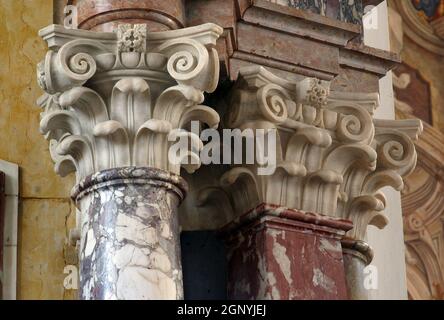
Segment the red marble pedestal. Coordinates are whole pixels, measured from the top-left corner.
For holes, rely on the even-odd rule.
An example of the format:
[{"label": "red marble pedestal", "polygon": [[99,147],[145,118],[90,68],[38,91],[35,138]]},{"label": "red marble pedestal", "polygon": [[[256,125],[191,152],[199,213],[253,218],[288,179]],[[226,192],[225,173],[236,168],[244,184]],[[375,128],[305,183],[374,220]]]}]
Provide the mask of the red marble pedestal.
[{"label": "red marble pedestal", "polygon": [[262,204],[225,228],[224,233],[226,239],[228,255],[228,298],[233,299],[265,299],[282,300],[317,299],[321,300],[348,299],[344,267],[341,240],[347,231],[352,228],[352,223],[345,220],[339,220],[324,216],[270,205]]}]

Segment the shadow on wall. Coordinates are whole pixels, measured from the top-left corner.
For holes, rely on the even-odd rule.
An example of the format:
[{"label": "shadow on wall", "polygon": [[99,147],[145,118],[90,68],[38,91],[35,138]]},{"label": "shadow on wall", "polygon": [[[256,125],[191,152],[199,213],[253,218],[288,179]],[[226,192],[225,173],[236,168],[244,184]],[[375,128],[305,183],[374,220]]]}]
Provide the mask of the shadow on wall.
[{"label": "shadow on wall", "polygon": [[227,300],[226,286],[227,278],[226,276],[227,272],[224,243],[222,239],[218,237],[216,233],[212,231],[194,231],[190,232],[182,232],[181,237],[183,277],[184,289],[184,296],[186,300]]}]

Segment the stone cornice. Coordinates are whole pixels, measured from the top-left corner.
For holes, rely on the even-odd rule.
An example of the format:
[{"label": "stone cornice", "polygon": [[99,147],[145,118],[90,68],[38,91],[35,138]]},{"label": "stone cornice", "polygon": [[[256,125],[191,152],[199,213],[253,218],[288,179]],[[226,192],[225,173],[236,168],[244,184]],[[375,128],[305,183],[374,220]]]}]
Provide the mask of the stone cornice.
[{"label": "stone cornice", "polygon": [[359,69],[365,66],[365,70],[369,72],[374,73],[381,77],[385,76],[388,72],[397,66],[402,61],[399,55],[395,53],[379,49],[366,46],[360,43],[350,42],[340,50],[340,56],[339,60],[340,64],[353,68]]},{"label": "stone cornice", "polygon": [[[327,41],[337,45],[345,46],[351,40],[361,34],[361,27],[358,25],[344,22],[307,11],[291,7],[287,7],[270,2],[266,0],[252,0],[250,6],[243,11],[241,15],[241,20],[250,23],[274,29],[282,30],[282,24],[286,24],[286,32],[320,41]],[[262,19],[266,16],[274,15],[276,19]]]},{"label": "stone cornice", "polygon": [[347,220],[333,218],[314,213],[306,212],[284,207],[262,203],[252,210],[244,214],[234,221],[225,226],[222,230],[218,231],[222,234],[229,234],[234,230],[241,228],[244,226],[251,226],[251,224],[258,223],[258,220],[270,218],[279,218],[286,219],[289,221],[297,221],[317,226],[327,232],[335,233],[342,236],[348,231],[352,229],[353,227],[351,222]]},{"label": "stone cornice", "polygon": [[[384,76],[400,62],[399,56],[390,52],[376,49],[363,45],[357,38],[361,35],[359,26],[314,14],[297,9],[285,7],[261,0],[255,2],[246,10],[235,26],[239,30],[236,41],[238,45],[234,51],[233,58],[253,64],[257,64],[288,72],[297,69],[299,73],[309,76],[314,76],[326,80],[331,80],[342,73],[341,66],[372,73],[380,77]],[[258,34],[262,32],[264,37],[272,36],[273,32],[277,33],[272,37],[287,39],[296,42],[301,39],[316,41],[312,44],[306,44],[314,46],[313,50],[320,51],[316,54],[320,60],[322,57],[338,55],[339,59],[325,63],[318,63],[314,65],[309,63],[310,59],[304,59],[296,63],[289,58],[283,59],[273,52],[271,47],[268,52],[266,48],[251,48],[245,45],[247,34],[253,34],[255,29]],[[236,65],[231,65],[231,79],[235,80],[238,72]],[[296,56],[303,55],[302,51]],[[260,53],[264,51],[264,58]]]},{"label": "stone cornice", "polygon": [[[112,168],[131,166],[151,167],[179,174],[182,158],[174,163],[168,162],[169,136],[187,135],[201,147],[200,138],[184,130],[191,120],[200,120],[212,128],[219,124],[219,116],[214,110],[201,104],[204,100],[203,92],[213,92],[216,88],[219,76],[219,61],[215,45],[223,30],[212,23],[190,28],[161,32],[147,32],[145,25],[120,25],[118,33],[103,33],[80,30],[68,30],[54,24],[40,31],[40,36],[47,42],[50,49],[38,68],[39,85],[48,93],[38,101],[43,109],[40,126],[42,132],[50,142],[51,155],[56,164],[56,171],[63,176],[76,170],[78,180],[96,172]],[[196,150],[191,148],[187,156],[197,159]],[[191,172],[200,166],[196,163],[185,168]]]}]

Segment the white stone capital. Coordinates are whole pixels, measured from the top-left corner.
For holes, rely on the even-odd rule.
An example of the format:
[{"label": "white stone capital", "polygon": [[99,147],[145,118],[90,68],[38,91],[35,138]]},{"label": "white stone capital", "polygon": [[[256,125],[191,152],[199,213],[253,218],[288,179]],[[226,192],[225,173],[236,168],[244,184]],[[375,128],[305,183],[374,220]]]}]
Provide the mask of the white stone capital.
[{"label": "white stone capital", "polygon": [[240,71],[239,80],[232,90],[225,126],[229,128],[265,128],[275,128],[277,132],[277,170],[271,175],[257,175],[258,164],[235,166],[221,177],[221,187],[229,196],[234,212],[241,214],[247,212],[259,204],[264,203],[327,215],[336,218],[352,220],[354,227],[347,236],[355,240],[364,240],[368,224],[382,228],[389,222],[383,212],[387,201],[381,191],[383,187],[390,186],[398,190],[403,189],[403,178],[414,169],[417,156],[413,142],[423,130],[420,120],[393,121],[374,120],[373,115],[380,102],[378,94],[330,92],[328,82],[307,78],[295,83],[278,77],[261,67],[249,67]]},{"label": "white stone capital", "polygon": [[[51,25],[40,31],[40,36],[48,43],[49,49],[45,59],[38,66],[38,82],[47,94],[38,101],[43,110],[40,125],[41,131],[50,142],[50,150],[57,172],[63,176],[76,170],[78,181],[89,175],[106,169],[130,166],[152,167],[179,174],[182,159],[174,163],[168,162],[168,149],[173,142],[168,140],[168,136],[187,127],[192,120],[198,120],[211,127],[218,126],[220,116],[212,109],[203,105],[204,93],[216,90],[219,74],[219,60],[215,49],[216,41],[224,30],[213,24],[205,24],[200,26],[165,32],[149,32],[145,25],[126,25],[119,26],[117,33],[102,33],[80,30],[66,29],[57,25]],[[193,172],[200,164],[185,167]],[[190,150],[190,157],[197,150]],[[186,133],[192,138],[193,133]]]}]

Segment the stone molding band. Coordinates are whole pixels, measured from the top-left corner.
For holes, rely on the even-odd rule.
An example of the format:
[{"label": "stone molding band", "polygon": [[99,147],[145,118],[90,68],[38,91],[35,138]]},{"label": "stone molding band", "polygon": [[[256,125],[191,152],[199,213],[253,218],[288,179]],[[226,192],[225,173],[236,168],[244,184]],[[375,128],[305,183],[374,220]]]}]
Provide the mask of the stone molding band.
[{"label": "stone molding band", "polygon": [[328,233],[332,232],[344,235],[347,231],[351,230],[353,226],[351,222],[347,220],[334,218],[316,213],[306,212],[294,209],[282,207],[277,205],[262,203],[252,210],[243,215],[222,229],[222,233],[228,233],[233,230],[241,228],[244,226],[254,223],[263,219],[276,218],[281,218],[281,221],[286,220],[290,223],[296,222],[315,225]]},{"label": "stone molding band", "polygon": [[100,171],[85,178],[73,188],[71,197],[75,202],[91,192],[106,187],[130,184],[151,185],[164,188],[173,192],[177,195],[180,201],[184,199],[188,191],[188,186],[186,181],[181,177],[163,170],[153,168],[133,167],[125,167],[121,168],[111,169]]},{"label": "stone molding band", "polygon": [[347,239],[343,239],[341,242],[343,250],[344,253],[353,255],[364,261],[365,265],[369,265],[372,261],[374,256],[373,248],[372,250],[371,246],[364,241],[360,240]]},{"label": "stone molding band", "polygon": [[135,20],[139,23],[147,22],[145,23],[153,22],[158,23],[165,27],[166,29],[173,30],[179,29],[184,27],[182,23],[173,17],[169,16],[162,12],[150,11],[143,10],[123,9],[125,10],[120,10],[101,13],[97,15],[84,20],[79,25],[80,28],[88,30],[91,30],[97,27],[108,23],[112,23],[120,19],[129,19],[133,21]]}]

